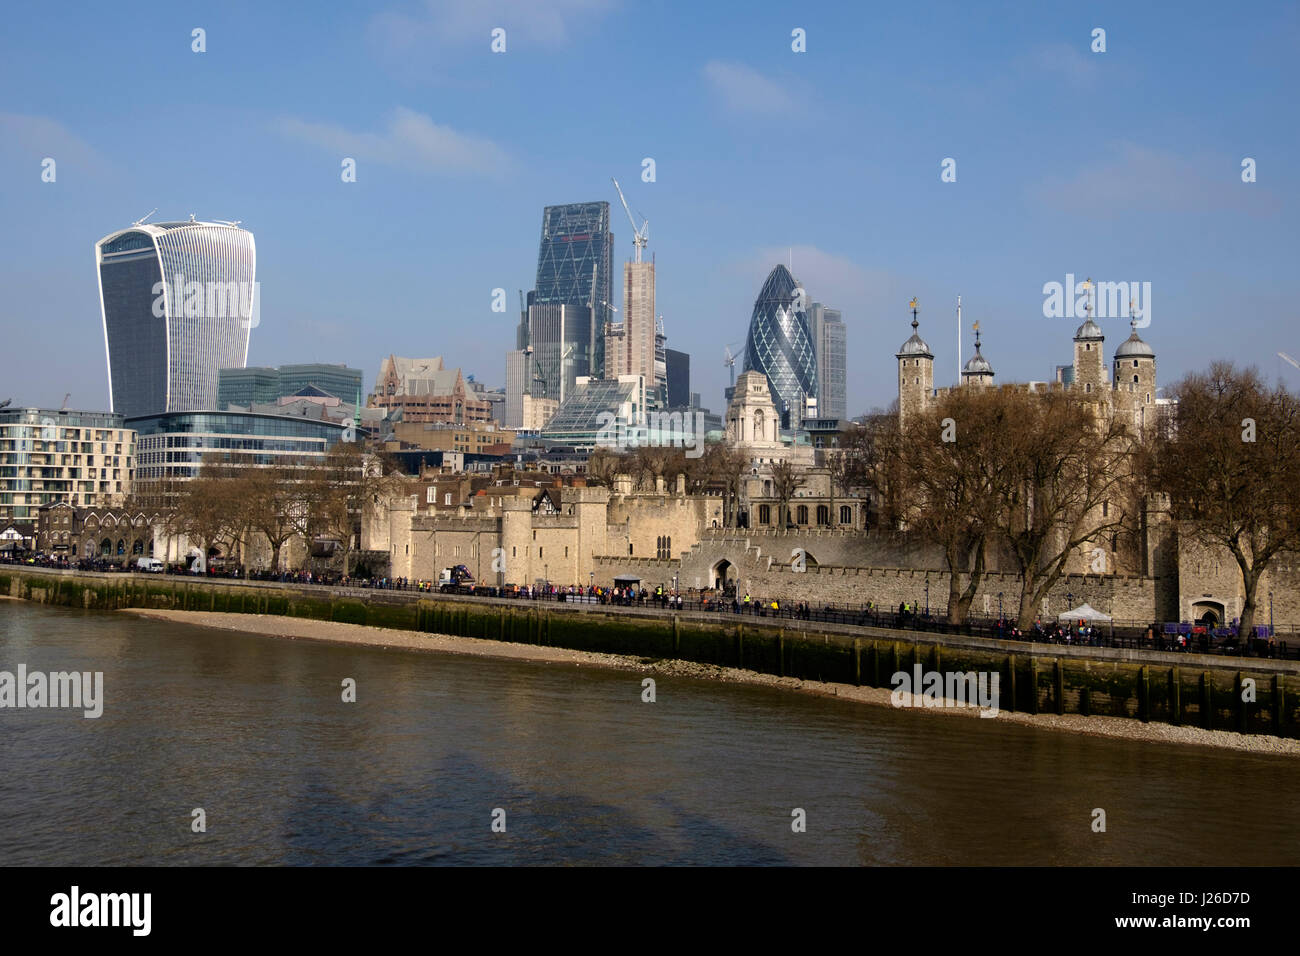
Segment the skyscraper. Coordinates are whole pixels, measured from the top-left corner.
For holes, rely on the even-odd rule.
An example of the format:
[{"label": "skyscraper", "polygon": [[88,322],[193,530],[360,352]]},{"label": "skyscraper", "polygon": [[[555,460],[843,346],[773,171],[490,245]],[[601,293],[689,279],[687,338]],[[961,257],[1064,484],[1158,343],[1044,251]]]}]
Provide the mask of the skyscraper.
[{"label": "skyscraper", "polygon": [[744,371],[761,371],[766,377],[784,428],[798,428],[802,419],[805,398],[818,396],[818,370],[811,332],[809,328],[803,289],[784,265],[778,264],[768,276],[754,305],[745,352]]},{"label": "skyscraper", "polygon": [[254,235],[232,223],[191,221],[137,224],[102,238],[95,247],[109,374],[111,410],[126,417],[181,411],[217,409],[219,368],[246,367],[250,329],[257,321]]},{"label": "skyscraper", "polygon": [[690,354],[678,350],[666,349],[667,381],[667,406],[672,407],[688,407],[692,405],[692,394],[690,390]]},{"label": "skyscraper", "polygon": [[615,378],[621,375],[641,375],[651,388],[655,382],[656,336],[655,297],[655,266],[653,262],[629,262],[624,263],[622,321],[614,324],[606,338],[605,361],[604,369],[606,377]]},{"label": "skyscraper", "polygon": [[[587,337],[585,349],[575,346],[575,354],[582,350],[584,365],[575,365],[574,376],[600,374],[604,366],[604,326],[611,313],[613,238],[610,228],[610,208],[608,202],[589,202],[545,207],[540,243],[535,287],[528,300],[529,344],[535,349],[549,342],[562,352],[568,344],[579,345],[571,340],[564,346],[546,339],[547,331],[533,326],[543,324],[557,332],[560,326],[553,315],[539,323],[534,323],[531,312],[534,305],[568,305],[565,325],[566,331],[583,324]],[[583,323],[573,310],[586,308],[594,314]]]},{"label": "skyscraper", "polygon": [[809,309],[809,321],[816,358],[818,374],[818,417],[843,419],[847,418],[846,379],[846,329],[839,310],[831,309],[818,302],[813,302]]}]

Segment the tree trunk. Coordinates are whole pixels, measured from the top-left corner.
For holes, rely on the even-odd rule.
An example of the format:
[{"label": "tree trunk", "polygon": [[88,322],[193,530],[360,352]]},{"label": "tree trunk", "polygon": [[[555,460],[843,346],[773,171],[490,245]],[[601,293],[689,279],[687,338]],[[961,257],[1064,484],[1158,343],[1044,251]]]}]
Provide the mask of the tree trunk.
[{"label": "tree trunk", "polygon": [[961,605],[962,586],[961,577],[964,563],[961,559],[959,545],[955,542],[949,542],[945,548],[945,560],[949,573],[949,589],[947,619],[949,625],[956,626],[962,624]]},{"label": "tree trunk", "polygon": [[1239,636],[1242,641],[1248,640],[1252,635],[1256,610],[1256,595],[1260,574],[1258,570],[1239,559],[1239,565],[1242,571],[1243,587],[1245,597],[1240,617],[1239,628]]},{"label": "tree trunk", "polygon": [[959,612],[957,624],[962,624],[966,622],[972,602],[981,585],[985,570],[984,540],[981,538],[976,540],[974,546],[975,550],[974,563],[966,589],[961,594],[958,601]]},{"label": "tree trunk", "polygon": [[1016,626],[1022,631],[1026,631],[1032,628],[1035,618],[1035,607],[1037,578],[1032,572],[1022,569],[1022,585],[1017,622]]}]

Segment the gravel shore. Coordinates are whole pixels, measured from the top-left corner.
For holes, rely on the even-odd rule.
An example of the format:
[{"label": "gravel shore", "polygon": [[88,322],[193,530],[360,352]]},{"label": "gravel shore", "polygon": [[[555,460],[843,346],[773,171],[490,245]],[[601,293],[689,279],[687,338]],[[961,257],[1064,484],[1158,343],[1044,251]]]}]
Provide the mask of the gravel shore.
[{"label": "gravel shore", "polygon": [[[766,675],[744,670],[669,660],[652,660],[636,657],[381,628],[271,615],[131,608],[118,612],[198,626],[281,638],[455,654],[577,666],[596,667],[665,676],[679,676],[741,684],[774,687],[849,700],[876,706],[892,706],[890,690]],[[1300,757],[1300,740],[1179,726],[1112,717],[1043,714],[1033,715],[1000,711],[995,719],[1043,729],[1096,736],[1224,748],[1245,752]],[[980,719],[975,707],[915,708],[915,712],[926,717]]]}]

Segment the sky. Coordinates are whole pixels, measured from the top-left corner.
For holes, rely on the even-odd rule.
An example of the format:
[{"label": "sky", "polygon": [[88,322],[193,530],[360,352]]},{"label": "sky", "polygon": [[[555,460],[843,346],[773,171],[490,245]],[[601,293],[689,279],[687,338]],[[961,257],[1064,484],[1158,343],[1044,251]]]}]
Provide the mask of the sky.
[{"label": "sky", "polygon": [[[414,0],[389,4],[170,3],[19,5],[8,10],[0,47],[0,241],[0,325],[7,358],[0,395],[24,406],[108,409],[107,368],[92,245],[156,208],[154,219],[238,220],[255,235],[262,316],[251,337],[249,365],[335,361],[362,368],[369,389],[384,355],[440,356],[491,385],[501,385],[518,318],[518,290],[533,287],[543,206],[597,200],[611,201],[617,278],[633,236],[610,179],[617,177],[634,211],[647,217],[669,347],[691,353],[691,388],[721,412],[725,347],[740,351],[761,283],[776,262],[791,263],[809,298],[840,309],[847,327],[849,415],[888,405],[896,397],[896,350],[911,333],[908,300],[918,298],[921,330],[936,357],[936,386],[956,380],[956,296],[962,295],[966,358],[976,320],[998,381],[1045,380],[1070,359],[1076,318],[1045,316],[1045,284],[1084,279],[1151,283],[1145,338],[1166,384],[1219,358],[1252,365],[1300,390],[1300,374],[1276,354],[1300,355],[1297,296],[1300,6],[1293,3],[1110,3],[708,4],[607,0]],[[1125,317],[1102,319],[1108,356],[1130,331]],[[356,160],[356,182],[342,181],[343,158]],[[506,311],[492,311],[496,288],[506,289]],[[54,182],[43,181],[44,159],[55,159]],[[1255,182],[1243,182],[1243,161],[1253,160]],[[492,50],[495,29],[504,30],[504,53]]]}]

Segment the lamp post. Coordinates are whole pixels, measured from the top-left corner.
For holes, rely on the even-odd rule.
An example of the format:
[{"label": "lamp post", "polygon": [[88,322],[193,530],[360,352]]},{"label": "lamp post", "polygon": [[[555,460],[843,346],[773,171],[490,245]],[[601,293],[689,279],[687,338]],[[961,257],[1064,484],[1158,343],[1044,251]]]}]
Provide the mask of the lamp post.
[{"label": "lamp post", "polygon": [[1003,615],[1003,592],[998,592],[999,610],[999,622],[1001,622]]},{"label": "lamp post", "polygon": [[928,619],[930,611],[929,602],[929,597],[930,583],[927,577],[925,584],[925,614]]},{"label": "lamp post", "polygon": [[1269,601],[1270,619],[1269,634],[1270,639],[1275,638],[1273,607],[1273,593],[1270,589],[1268,593]]}]

